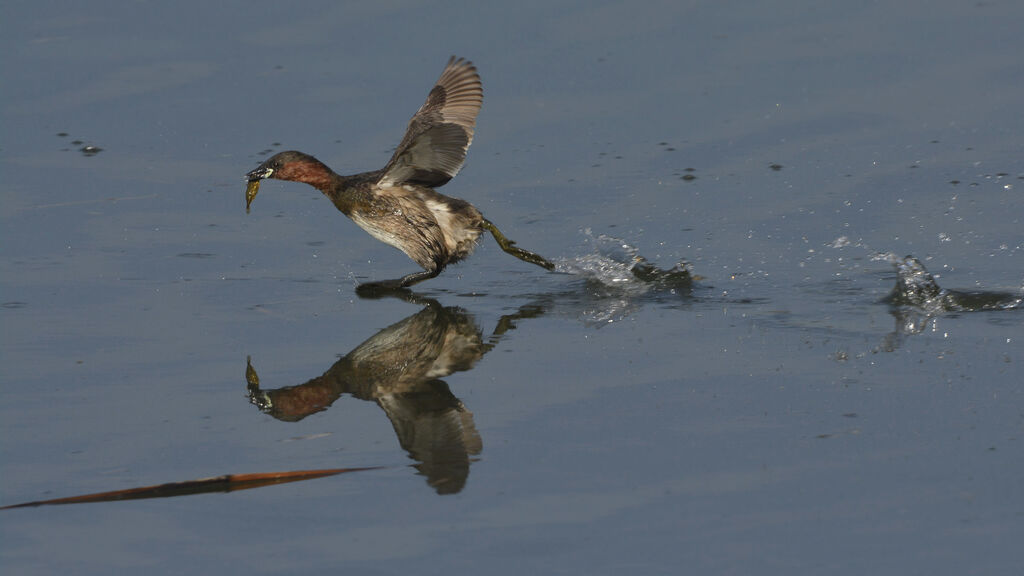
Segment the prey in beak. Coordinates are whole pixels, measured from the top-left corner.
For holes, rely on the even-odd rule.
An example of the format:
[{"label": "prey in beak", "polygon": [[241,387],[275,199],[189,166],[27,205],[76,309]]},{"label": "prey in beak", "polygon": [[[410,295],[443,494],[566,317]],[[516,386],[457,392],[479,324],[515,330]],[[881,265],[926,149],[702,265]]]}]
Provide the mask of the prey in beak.
[{"label": "prey in beak", "polygon": [[260,185],[260,179],[252,179],[248,181],[246,191],[246,214],[250,213],[250,207],[252,202],[258,193]]},{"label": "prey in beak", "polygon": [[250,213],[250,207],[252,202],[258,193],[261,180],[269,177],[273,174],[274,169],[264,164],[246,174],[247,183],[246,196],[246,214]]}]

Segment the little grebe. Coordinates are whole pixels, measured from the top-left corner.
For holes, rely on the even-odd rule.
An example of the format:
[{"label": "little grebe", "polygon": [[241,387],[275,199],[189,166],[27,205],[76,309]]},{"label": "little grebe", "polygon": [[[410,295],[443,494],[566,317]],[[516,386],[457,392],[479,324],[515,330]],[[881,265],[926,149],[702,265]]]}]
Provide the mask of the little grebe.
[{"label": "little grebe", "polygon": [[425,270],[394,280],[373,283],[367,286],[385,288],[403,288],[437,276],[447,265],[469,257],[483,231],[490,231],[503,250],[523,260],[553,270],[555,265],[536,254],[516,247],[469,202],[437,193],[434,189],[447,183],[461,169],[473,137],[476,118],[482,103],[481,81],[474,64],[453,56],[423,105],[411,119],[404,137],[386,166],[380,170],[348,176],[340,176],[314,157],[293,150],[278,153],[247,174],[247,210],[258,191],[260,179],[270,178],[302,182],[317,188],[332,201],[337,208],[375,238],[401,250]]}]

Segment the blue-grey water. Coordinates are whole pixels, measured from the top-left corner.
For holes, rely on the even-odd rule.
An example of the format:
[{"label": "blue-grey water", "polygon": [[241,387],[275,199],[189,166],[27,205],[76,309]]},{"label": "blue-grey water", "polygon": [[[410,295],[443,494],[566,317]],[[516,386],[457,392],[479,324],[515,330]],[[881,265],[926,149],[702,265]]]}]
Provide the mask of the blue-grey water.
[{"label": "blue-grey water", "polygon": [[[912,315],[882,301],[897,281],[895,268],[878,253],[917,256],[943,287],[971,291],[1020,292],[1024,278],[1024,3],[944,0],[885,3],[561,2],[482,3],[180,2],[5,3],[0,19],[0,199],[0,506],[237,474],[375,467],[316,479],[245,490],[140,500],[40,506],[0,511],[0,569],[6,574],[212,573],[505,574],[1018,574],[1024,572],[1024,311],[1006,310]],[[418,286],[412,298],[361,299],[354,285],[413,272],[416,265],[355,227],[312,188],[270,180],[246,216],[243,175],[273,151],[303,149],[345,174],[380,168],[451,53],[471,58],[480,69],[486,98],[466,167],[442,192],[469,200],[520,245],[559,262],[556,274],[515,260],[487,239],[471,259]],[[637,254],[665,270],[685,260],[699,278],[692,285],[637,281],[627,270]]]}]

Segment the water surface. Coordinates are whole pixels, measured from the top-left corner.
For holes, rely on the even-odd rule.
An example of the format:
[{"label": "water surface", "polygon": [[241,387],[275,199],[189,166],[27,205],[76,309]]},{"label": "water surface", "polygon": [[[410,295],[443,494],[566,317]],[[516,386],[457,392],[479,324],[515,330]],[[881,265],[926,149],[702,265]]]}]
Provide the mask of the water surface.
[{"label": "water surface", "polygon": [[[235,492],[116,502],[33,507],[0,512],[0,561],[8,573],[202,573],[225,569],[250,573],[638,573],[1020,573],[1024,518],[1021,448],[1024,314],[1017,310],[925,313],[911,324],[884,299],[896,282],[896,270],[877,253],[914,254],[946,289],[1014,292],[1024,283],[1021,18],[1017,4],[941,1],[862,6],[805,2],[742,6],[710,2],[517,4],[514,8],[396,2],[356,8],[332,3],[163,4],[10,5],[2,19],[0,279],[3,505],[237,474],[370,467],[363,471]],[[416,298],[359,299],[353,286],[414,271],[411,261],[359,231],[310,188],[270,181],[247,216],[242,175],[275,150],[303,149],[345,173],[381,167],[450,54],[470,57],[481,70],[486,99],[466,167],[443,191],[472,201],[511,238],[560,264],[555,274],[510,258],[487,240],[474,257],[416,288]],[[642,283],[627,273],[635,254],[665,270],[685,260],[701,278],[691,285]]]}]

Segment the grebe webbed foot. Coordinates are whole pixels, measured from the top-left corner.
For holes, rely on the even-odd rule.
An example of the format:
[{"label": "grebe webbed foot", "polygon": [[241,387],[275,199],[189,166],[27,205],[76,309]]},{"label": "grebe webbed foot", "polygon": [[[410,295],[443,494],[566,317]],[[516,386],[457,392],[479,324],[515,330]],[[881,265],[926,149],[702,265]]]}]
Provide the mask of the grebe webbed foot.
[{"label": "grebe webbed foot", "polygon": [[356,293],[360,298],[377,299],[387,297],[403,297],[410,292],[407,288],[403,287],[399,279],[374,282],[370,282],[359,284],[356,288]]},{"label": "grebe webbed foot", "polygon": [[363,283],[357,286],[357,294],[364,297],[374,297],[386,295],[393,293],[406,291],[408,287],[428,279],[438,276],[444,268],[440,266],[433,270],[426,270],[409,274],[399,279],[394,279]]},{"label": "grebe webbed foot", "polygon": [[535,253],[516,247],[514,242],[505,237],[495,225],[488,220],[484,219],[483,224],[484,229],[490,231],[502,250],[526,262],[540,266],[548,270],[554,270],[555,265],[541,256]]},{"label": "grebe webbed foot", "polygon": [[386,282],[370,282],[357,285],[355,291],[357,296],[364,299],[379,299],[391,297],[407,300],[414,294],[408,289],[397,285],[393,285]]}]

